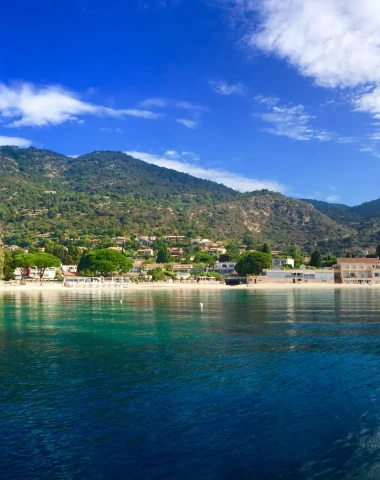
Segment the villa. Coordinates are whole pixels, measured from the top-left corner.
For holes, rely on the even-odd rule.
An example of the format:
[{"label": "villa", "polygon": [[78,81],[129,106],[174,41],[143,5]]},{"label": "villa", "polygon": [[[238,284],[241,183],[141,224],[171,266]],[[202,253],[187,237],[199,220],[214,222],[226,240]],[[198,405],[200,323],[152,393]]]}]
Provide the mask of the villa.
[{"label": "villa", "polygon": [[285,266],[289,266],[292,268],[294,268],[294,259],[292,258],[290,258],[286,257],[288,258],[273,258],[272,261],[272,267],[273,269],[280,268],[280,269]]},{"label": "villa", "polygon": [[335,272],[335,278],[338,283],[352,284],[369,283],[380,283],[380,259],[374,258],[339,258],[336,265],[334,266]]}]

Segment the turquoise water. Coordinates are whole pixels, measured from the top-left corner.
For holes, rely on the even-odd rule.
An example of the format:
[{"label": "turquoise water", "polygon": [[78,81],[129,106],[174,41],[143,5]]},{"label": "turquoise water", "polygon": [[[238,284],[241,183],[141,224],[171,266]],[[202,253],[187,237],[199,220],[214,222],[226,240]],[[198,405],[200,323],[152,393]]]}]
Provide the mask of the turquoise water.
[{"label": "turquoise water", "polygon": [[363,287],[352,290],[283,290],[266,292],[253,290],[120,292],[78,291],[3,294],[0,298],[0,477],[9,479],[50,478],[66,479],[89,478],[167,479],[176,478],[234,479],[238,478],[335,479],[380,479],[380,291]]}]

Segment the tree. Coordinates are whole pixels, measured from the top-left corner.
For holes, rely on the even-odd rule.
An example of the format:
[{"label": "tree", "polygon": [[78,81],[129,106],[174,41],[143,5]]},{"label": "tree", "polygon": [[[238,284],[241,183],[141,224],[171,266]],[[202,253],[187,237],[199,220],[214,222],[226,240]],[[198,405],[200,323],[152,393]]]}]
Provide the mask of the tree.
[{"label": "tree", "polygon": [[152,280],[155,281],[161,281],[165,280],[165,276],[163,268],[157,267],[148,272],[151,276],[152,274]]},{"label": "tree", "polygon": [[255,247],[255,243],[252,237],[251,237],[248,233],[244,235],[243,240],[243,246],[244,244],[247,248],[247,250],[253,250]]},{"label": "tree", "polygon": [[99,249],[101,250],[90,251],[83,254],[78,265],[78,270],[82,272],[88,272],[94,274],[99,274],[103,276],[111,275],[115,272],[120,273],[128,272],[133,266],[133,261],[120,252],[110,249]]},{"label": "tree", "polygon": [[376,249],[376,255],[379,259],[380,257],[380,245],[378,245]]},{"label": "tree", "polygon": [[4,274],[5,258],[4,250],[0,247],[0,279],[1,281],[4,277]]},{"label": "tree", "polygon": [[240,276],[244,276],[252,274],[256,274],[257,275],[261,273],[263,269],[270,268],[272,264],[272,257],[270,254],[262,252],[245,252],[241,257],[239,261],[235,266],[235,269]]},{"label": "tree", "polygon": [[271,249],[268,243],[264,243],[263,247],[262,248],[262,252],[264,253],[271,254]]},{"label": "tree", "polygon": [[59,267],[61,264],[61,260],[53,255],[45,253],[30,253],[26,254],[19,254],[15,257],[13,262],[14,266],[22,269],[22,278],[24,278],[27,274],[28,269],[33,267],[37,268],[39,277],[41,281],[42,281],[46,268],[55,267]]},{"label": "tree", "polygon": [[29,254],[21,253],[23,254],[18,253],[14,258],[13,264],[14,268],[21,268],[22,271],[21,276],[23,280],[26,275],[27,277],[28,271],[29,269],[35,266],[34,263],[34,254]]},{"label": "tree", "polygon": [[168,263],[172,261],[172,257],[170,256],[170,252],[168,248],[165,246],[163,246],[159,248],[157,255],[157,263]]},{"label": "tree", "polygon": [[309,265],[315,267],[321,267],[322,263],[322,257],[319,251],[317,250],[315,250],[311,256],[311,259]]},{"label": "tree", "polygon": [[15,277],[14,271],[13,258],[9,251],[4,251],[4,259],[3,278],[6,280],[13,280]]},{"label": "tree", "polygon": [[321,266],[324,267],[331,267],[337,263],[337,257],[333,255],[329,254],[325,256],[324,256],[321,262]]},{"label": "tree", "polygon": [[218,258],[216,255],[211,254],[204,252],[199,252],[201,253],[197,253],[194,257],[194,263],[203,264],[210,268],[212,268],[215,264]]},{"label": "tree", "polygon": [[290,256],[294,259],[295,268],[299,268],[301,264],[302,264],[304,260],[304,256],[303,256],[301,251],[299,247],[298,246],[294,246],[290,248],[289,252]]},{"label": "tree", "polygon": [[235,262],[236,262],[239,260],[240,256],[240,251],[237,245],[233,243],[229,243],[226,247],[226,252],[225,256],[229,257],[228,258],[228,261]]},{"label": "tree", "polygon": [[46,268],[55,267],[60,267],[61,265],[61,260],[53,255],[45,253],[39,253],[35,254],[32,254],[33,258],[34,258],[33,262],[33,266],[37,268],[40,281],[42,281]]}]

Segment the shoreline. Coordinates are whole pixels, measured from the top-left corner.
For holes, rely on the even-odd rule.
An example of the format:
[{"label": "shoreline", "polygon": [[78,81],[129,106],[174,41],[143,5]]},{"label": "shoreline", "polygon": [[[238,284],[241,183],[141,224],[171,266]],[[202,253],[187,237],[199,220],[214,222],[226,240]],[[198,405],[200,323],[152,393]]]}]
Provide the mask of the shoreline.
[{"label": "shoreline", "polygon": [[241,290],[257,290],[262,291],[285,290],[308,290],[329,289],[333,290],[342,289],[356,289],[360,288],[371,289],[380,289],[380,284],[369,285],[365,284],[319,284],[313,283],[286,284],[272,283],[230,286],[223,284],[198,284],[164,283],[164,282],[133,284],[120,287],[105,286],[89,287],[66,287],[62,284],[51,284],[47,282],[43,284],[19,285],[10,285],[0,284],[0,293],[27,292],[41,292],[48,291],[61,292],[82,291],[91,292],[89,291],[132,292],[158,290],[222,290],[226,291]]}]

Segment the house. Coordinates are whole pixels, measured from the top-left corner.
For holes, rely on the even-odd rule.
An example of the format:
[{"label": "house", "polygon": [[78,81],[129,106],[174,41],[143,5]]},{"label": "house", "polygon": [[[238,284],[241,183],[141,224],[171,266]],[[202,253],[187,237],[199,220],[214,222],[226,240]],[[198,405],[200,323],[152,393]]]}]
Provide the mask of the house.
[{"label": "house", "polygon": [[16,245],[4,245],[4,250],[11,251],[16,251],[20,249],[20,247]]},{"label": "house", "polygon": [[183,256],[183,249],[178,247],[173,247],[175,248],[170,248],[170,255],[173,257],[179,257]]},{"label": "house", "polygon": [[[48,267],[50,268],[46,268],[43,276],[43,280],[54,280],[56,277],[56,275],[60,269],[61,268],[53,267]],[[38,270],[36,267],[32,267],[27,269],[27,272],[25,278],[38,280],[40,279]],[[16,268],[14,272],[16,281],[17,280],[22,280],[23,274],[23,269],[21,268]]]},{"label": "house", "polygon": [[141,273],[142,269],[143,260],[134,260],[133,266],[132,267],[130,271],[130,273]]},{"label": "house", "polygon": [[351,284],[366,283],[380,283],[380,260],[376,258],[339,258],[336,265],[334,266],[335,274],[335,278],[338,283],[347,283]]},{"label": "house", "polygon": [[294,268],[294,259],[292,258],[287,258],[273,258],[272,261],[272,269],[280,269],[285,266],[289,266],[292,268]]},{"label": "house", "polygon": [[143,248],[145,249],[140,249],[136,251],[137,255],[142,256],[154,256],[154,252],[153,249],[149,248]]},{"label": "house", "polygon": [[270,270],[264,270],[263,272],[266,277],[266,283],[329,283],[334,284],[334,269],[320,269],[316,270],[312,269],[290,269],[286,270],[278,269],[274,269]]},{"label": "house", "polygon": [[226,249],[223,247],[217,246],[213,246],[209,248],[208,249],[208,253],[211,254],[220,255],[224,255],[226,253]]},{"label": "house", "polygon": [[113,238],[113,243],[118,246],[123,245],[127,241],[127,237],[123,236],[119,236],[115,238]]},{"label": "house", "polygon": [[179,241],[183,241],[185,238],[185,236],[177,235],[167,235],[163,237],[165,240],[179,242]]},{"label": "house", "polygon": [[77,265],[62,265],[61,268],[62,273],[70,272],[71,273],[76,273],[77,271]]},{"label": "house", "polygon": [[192,270],[193,266],[189,264],[175,264],[173,267],[173,271],[176,275],[178,279],[179,278],[185,279],[190,277],[191,275]]},{"label": "house", "polygon": [[233,274],[235,270],[235,267],[236,263],[228,262],[216,262],[215,267],[213,270],[214,272],[224,276]]},{"label": "house", "polygon": [[138,240],[139,240],[140,244],[145,245],[143,246],[148,246],[152,244],[156,239],[156,237],[154,236],[140,236]]}]

